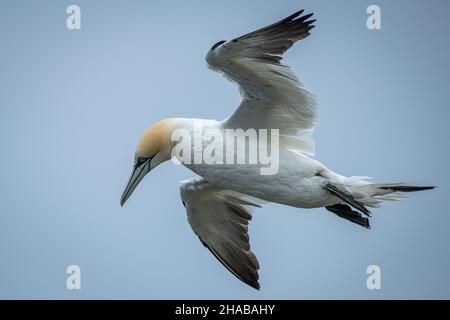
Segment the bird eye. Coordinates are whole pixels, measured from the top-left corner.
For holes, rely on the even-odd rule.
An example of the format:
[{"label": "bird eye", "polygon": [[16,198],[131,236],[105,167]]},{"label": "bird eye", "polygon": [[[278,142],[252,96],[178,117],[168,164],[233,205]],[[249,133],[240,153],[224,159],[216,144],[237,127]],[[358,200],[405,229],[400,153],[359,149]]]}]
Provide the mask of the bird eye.
[{"label": "bird eye", "polygon": [[146,161],[146,158],[142,157],[141,156],[138,160],[139,163],[142,163]]}]

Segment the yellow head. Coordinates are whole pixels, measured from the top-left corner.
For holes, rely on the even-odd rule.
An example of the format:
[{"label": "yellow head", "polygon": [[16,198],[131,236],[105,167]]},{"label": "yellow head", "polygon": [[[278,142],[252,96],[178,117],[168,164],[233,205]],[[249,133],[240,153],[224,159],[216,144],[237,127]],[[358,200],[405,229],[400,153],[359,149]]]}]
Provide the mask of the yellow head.
[{"label": "yellow head", "polygon": [[145,175],[160,164],[170,159],[171,157],[171,135],[173,131],[181,121],[180,119],[168,119],[161,121],[147,129],[141,137],[136,149],[133,170],[128,183],[121,198],[121,205],[123,206]]}]

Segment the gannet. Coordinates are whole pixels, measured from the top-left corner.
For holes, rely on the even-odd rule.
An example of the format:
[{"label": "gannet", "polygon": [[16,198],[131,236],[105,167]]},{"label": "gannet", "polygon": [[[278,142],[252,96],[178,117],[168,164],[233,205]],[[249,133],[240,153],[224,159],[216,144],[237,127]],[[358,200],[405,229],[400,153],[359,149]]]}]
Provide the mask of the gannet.
[{"label": "gannet", "polygon": [[[314,142],[311,135],[317,121],[317,105],[315,96],[304,87],[290,67],[281,62],[283,54],[297,41],[307,38],[314,26],[313,14],[306,14],[301,10],[274,24],[229,41],[218,41],[207,53],[206,60],[210,68],[221,73],[230,80],[238,84],[243,101],[230,117],[222,121],[178,118],[164,120],[148,128],[142,136],[135,151],[133,172],[121,198],[122,207],[144,176],[160,164],[174,157],[180,160],[182,155],[172,153],[180,141],[172,138],[179,129],[194,135],[200,126],[201,133],[213,129],[225,135],[227,130],[273,129],[278,131],[268,143],[271,148],[277,141],[279,163],[275,174],[262,174],[260,170],[263,164],[233,163],[180,162],[201,177],[182,182],[180,190],[182,202],[186,209],[189,224],[202,243],[229,271],[246,284],[256,289],[260,288],[258,275],[259,263],[249,244],[248,226],[254,209],[268,202],[277,203],[299,208],[324,208],[342,218],[366,228],[370,228],[369,219],[371,213],[367,207],[377,207],[382,201],[403,199],[402,193],[433,189],[433,186],[416,186],[399,183],[370,183],[369,178],[360,176],[348,177],[337,174],[313,158],[314,154]],[[223,157],[237,148],[232,146],[232,150],[228,148],[214,151]],[[201,147],[208,148],[212,140],[201,141]],[[197,139],[193,139],[190,143],[194,150]],[[252,151],[250,146],[245,145],[245,152]],[[246,139],[245,135],[239,138]]]}]

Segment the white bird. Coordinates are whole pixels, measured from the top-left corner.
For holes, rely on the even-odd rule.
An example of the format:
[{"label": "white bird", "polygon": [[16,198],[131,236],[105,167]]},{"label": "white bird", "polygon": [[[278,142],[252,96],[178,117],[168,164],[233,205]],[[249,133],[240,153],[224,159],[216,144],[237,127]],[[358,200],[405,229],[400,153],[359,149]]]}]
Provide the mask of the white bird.
[{"label": "white bird", "polygon": [[[186,208],[188,220],[194,232],[200,240],[226,268],[242,281],[254,288],[259,289],[258,274],[259,264],[249,245],[248,224],[252,217],[252,209],[266,202],[273,202],[300,208],[317,208],[324,207],[338,216],[369,229],[370,212],[366,207],[376,207],[381,201],[402,199],[400,193],[432,189],[432,186],[414,186],[396,183],[384,184],[370,183],[366,177],[345,177],[335,173],[314,159],[314,142],[310,135],[317,121],[317,105],[315,96],[306,89],[287,65],[281,63],[282,55],[297,41],[308,37],[313,26],[312,14],[303,15],[302,10],[274,24],[230,41],[220,41],[211,48],[206,58],[210,68],[223,73],[226,77],[239,85],[243,100],[235,112],[228,118],[222,121],[195,119],[166,119],[148,128],[140,139],[135,154],[134,169],[121,199],[121,206],[125,203],[144,176],[155,167],[171,158],[177,143],[173,138],[174,133],[181,129],[194,135],[200,123],[202,133],[213,129],[225,135],[227,129],[279,129],[276,139],[279,143],[279,166],[276,174],[262,176],[260,169],[264,166],[260,163],[254,164],[186,163],[182,163],[202,178],[182,182],[181,197]],[[211,145],[211,141],[201,141],[204,148]],[[246,145],[246,152],[252,151],[250,146]],[[231,150],[225,149],[225,156]],[[192,150],[195,144],[192,140]]]}]

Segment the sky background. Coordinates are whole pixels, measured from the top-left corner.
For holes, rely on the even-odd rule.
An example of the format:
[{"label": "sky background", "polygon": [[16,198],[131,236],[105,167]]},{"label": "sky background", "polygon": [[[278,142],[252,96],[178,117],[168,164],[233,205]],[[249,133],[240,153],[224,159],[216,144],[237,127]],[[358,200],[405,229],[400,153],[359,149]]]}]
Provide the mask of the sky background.
[{"label": "sky background", "polygon": [[[240,1],[161,0],[143,1],[0,1],[0,193],[0,298],[65,299],[93,298],[158,299],[357,299],[450,298],[450,235],[449,188],[450,53],[450,1],[418,1],[317,1]],[[413,198],[400,203],[386,203],[374,212],[371,230],[365,230],[322,209],[305,210],[272,204],[257,211],[250,226],[251,244],[261,264],[259,292],[238,281],[205,249],[191,230],[179,196],[179,181],[196,176],[186,168],[167,162],[147,176],[123,209],[118,203],[130,173],[136,141],[145,128],[163,118],[176,116],[221,119],[227,117],[241,101],[236,87],[206,68],[205,56],[210,47],[219,40],[230,39],[277,21],[301,8],[314,13],[318,21],[311,37],[297,44],[285,57],[304,83],[318,96],[320,123],[314,134],[317,145],[316,158],[333,170],[345,175],[368,175],[380,182],[408,182],[440,186],[436,191],[414,194]],[[371,31],[366,28],[366,8],[377,3],[382,9],[382,30]],[[66,7],[75,3],[81,7],[81,30],[70,31],[66,27]],[[73,264],[81,266],[81,290],[66,290],[66,267]],[[382,289],[370,291],[366,287],[368,265],[380,265]]]}]

